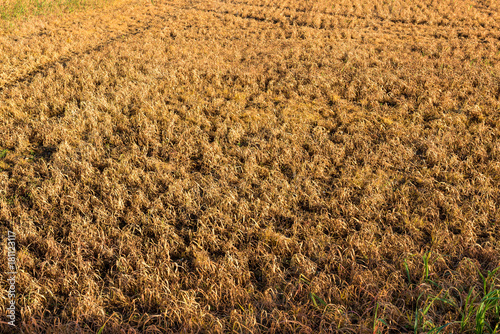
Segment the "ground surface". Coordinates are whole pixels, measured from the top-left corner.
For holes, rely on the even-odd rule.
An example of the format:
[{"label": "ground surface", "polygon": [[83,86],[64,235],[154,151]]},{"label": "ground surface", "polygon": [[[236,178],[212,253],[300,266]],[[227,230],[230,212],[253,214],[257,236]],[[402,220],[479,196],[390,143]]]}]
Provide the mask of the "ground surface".
[{"label": "ground surface", "polygon": [[[125,1],[65,15],[33,16],[18,22],[0,35],[0,216],[2,236],[12,229],[17,233],[17,327],[28,333],[105,333],[254,332],[348,333],[425,332],[449,324],[442,332],[492,332],[499,319],[499,279],[493,270],[500,266],[500,7],[496,1],[346,1],[156,1]],[[3,315],[8,301],[6,289],[7,245],[3,241],[1,307]]]}]

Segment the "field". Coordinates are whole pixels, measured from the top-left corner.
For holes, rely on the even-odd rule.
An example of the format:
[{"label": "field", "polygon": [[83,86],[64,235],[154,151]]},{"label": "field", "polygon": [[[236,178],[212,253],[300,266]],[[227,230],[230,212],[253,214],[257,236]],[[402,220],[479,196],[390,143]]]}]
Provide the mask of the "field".
[{"label": "field", "polygon": [[338,0],[211,0],[50,1],[3,0],[0,36],[0,226],[2,254],[0,258],[0,331],[11,333],[7,317],[7,230],[16,232],[16,331],[27,333],[494,333],[500,330],[500,26],[500,2],[493,0]]}]

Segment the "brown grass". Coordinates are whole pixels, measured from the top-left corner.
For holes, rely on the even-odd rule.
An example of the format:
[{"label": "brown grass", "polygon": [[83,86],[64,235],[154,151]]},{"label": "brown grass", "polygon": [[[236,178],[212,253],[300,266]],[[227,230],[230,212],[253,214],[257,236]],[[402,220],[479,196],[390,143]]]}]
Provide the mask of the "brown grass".
[{"label": "brown grass", "polygon": [[[500,265],[500,9],[497,1],[346,1],[212,1],[124,2],[107,8],[52,17],[35,17],[0,36],[0,152],[0,218],[2,235],[13,229],[18,235],[18,328],[25,333],[94,333],[104,326],[103,333],[237,332],[242,333],[372,333],[427,332],[451,322],[442,332],[477,332],[475,313],[487,292],[500,290],[500,279],[491,272]],[[3,315],[7,304],[6,278],[7,244],[2,242],[0,306]],[[484,323],[493,329],[500,319],[494,309],[486,313]],[[470,322],[462,319],[470,311]]]}]

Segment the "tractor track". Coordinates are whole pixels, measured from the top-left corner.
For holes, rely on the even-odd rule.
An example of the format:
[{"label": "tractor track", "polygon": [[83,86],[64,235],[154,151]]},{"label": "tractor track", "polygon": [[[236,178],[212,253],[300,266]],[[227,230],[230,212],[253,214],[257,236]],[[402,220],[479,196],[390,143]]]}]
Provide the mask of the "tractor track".
[{"label": "tractor track", "polygon": [[[37,66],[25,74],[18,77],[0,86],[0,93],[4,93],[8,90],[24,83],[28,83],[32,81],[37,74],[45,74],[58,65],[65,67],[76,58],[102,51],[107,47],[119,41],[142,34],[153,28],[158,27],[156,23],[160,23],[165,20],[166,16],[175,17],[175,14],[170,12],[163,15],[158,15],[153,18],[149,19],[146,23],[115,36],[109,38],[105,41],[89,47],[81,51],[71,51],[53,60]],[[333,28],[326,26],[318,26],[307,22],[290,19],[291,16],[283,16],[283,18],[279,18],[248,14],[243,15],[240,8],[230,8],[218,10],[210,8],[201,8],[198,6],[181,6],[174,2],[170,2],[160,4],[177,10],[202,12],[224,16],[232,16],[241,19],[283,26],[292,26],[305,27],[321,31],[351,31],[352,27]],[[413,29],[413,25],[407,26],[408,24],[404,23],[405,26],[398,26],[402,30],[396,31],[390,30],[390,28],[383,28],[383,31],[378,25],[372,28],[364,27],[365,29],[358,31],[358,34],[374,33],[378,35],[385,35],[389,34],[402,41],[406,40],[410,37],[424,39],[431,41],[447,39],[447,32],[443,32],[439,35],[427,34],[423,35],[416,33]],[[306,13],[306,10],[297,10],[290,7],[278,7],[267,5],[252,5],[245,2],[226,1],[222,0],[218,3],[222,3],[229,7],[241,6],[248,7],[269,8],[293,10]],[[315,12],[332,16],[352,17],[350,15],[326,13],[314,11]],[[457,37],[465,39],[472,37],[468,34],[458,32]],[[39,32],[30,37],[33,38],[45,33]],[[350,39],[360,39],[360,37],[350,35]],[[355,17],[364,21],[368,18],[355,16]],[[168,12],[164,8],[163,12]],[[500,36],[496,38],[500,41]]]},{"label": "tractor track", "polygon": [[[458,38],[463,39],[467,39],[472,37],[476,37],[486,42],[482,36],[475,36],[469,33],[465,33],[452,27],[445,30],[441,27],[435,26],[440,29],[439,33],[432,31],[427,34],[421,34],[414,30],[416,25],[409,23],[394,23],[400,30],[393,31],[395,27],[381,27],[377,25],[371,27],[362,27],[368,30],[356,31],[359,33],[371,33],[387,35],[388,34],[396,37],[402,41],[407,41],[409,37],[420,39],[425,39],[429,41],[448,40],[450,36],[454,35]],[[178,9],[183,10],[193,10],[222,15],[229,15],[246,20],[251,20],[259,22],[266,22],[275,25],[305,27],[322,31],[352,31],[354,27],[347,26],[345,27],[319,26],[304,21],[290,20],[291,17],[283,16],[283,18],[269,17],[251,14],[242,14],[238,8],[231,10],[231,8],[227,9],[217,9],[171,5]],[[500,36],[487,36],[491,38],[500,40]],[[225,1],[219,1],[225,4],[229,3]],[[356,39],[352,35],[350,39]]]},{"label": "tractor track", "polygon": [[65,67],[72,61],[77,58],[97,52],[99,52],[119,41],[143,34],[153,28],[158,27],[154,22],[159,22],[166,17],[164,16],[155,16],[154,18],[149,20],[144,24],[142,26],[131,29],[126,32],[109,38],[105,41],[89,47],[81,51],[71,51],[55,59],[35,67],[27,73],[14,79],[0,87],[0,93],[4,93],[8,90],[24,83],[30,83],[37,74],[46,74],[50,70],[59,65]]},{"label": "tractor track", "polygon": [[[369,16],[363,15],[334,12],[322,10],[318,10],[303,8],[296,8],[286,5],[277,6],[272,4],[255,4],[245,1],[217,0],[220,2],[227,3],[225,4],[243,5],[262,8],[270,8],[278,10],[288,10],[296,13],[313,14],[320,14],[332,17],[337,17],[356,18],[362,20],[373,19],[377,19],[377,20],[395,23],[402,23],[422,26],[433,27],[433,26],[441,28],[448,26],[442,23],[436,23],[432,24],[427,21],[411,20],[400,18],[402,19],[388,17],[386,18],[377,14]],[[496,13],[494,11],[485,9],[485,6],[477,6],[481,13],[486,14],[490,16]],[[452,28],[468,27],[470,26],[466,24],[461,25],[456,25]],[[493,27],[485,27],[488,28],[495,28]]]},{"label": "tractor track", "polygon": [[[253,8],[268,9],[273,9],[276,11],[281,11],[281,15],[285,11],[293,12],[298,15],[308,15],[306,14],[319,15],[334,18],[342,17],[347,19],[370,20],[381,23],[389,23],[411,27],[419,26],[423,27],[444,29],[449,30],[464,28],[469,28],[468,24],[460,25],[454,25],[452,26],[440,23],[430,23],[426,20],[421,21],[414,19],[414,20],[391,18],[385,18],[377,14],[376,15],[366,16],[354,14],[339,13],[335,13],[319,10],[295,8],[288,6],[275,6],[267,4],[254,4],[244,1],[218,0],[219,3],[223,3],[227,5],[240,6],[244,6]],[[475,27],[475,29],[486,31],[493,27]],[[283,14],[284,17],[290,18],[291,14]],[[302,17],[302,19],[307,19],[306,17]]]}]

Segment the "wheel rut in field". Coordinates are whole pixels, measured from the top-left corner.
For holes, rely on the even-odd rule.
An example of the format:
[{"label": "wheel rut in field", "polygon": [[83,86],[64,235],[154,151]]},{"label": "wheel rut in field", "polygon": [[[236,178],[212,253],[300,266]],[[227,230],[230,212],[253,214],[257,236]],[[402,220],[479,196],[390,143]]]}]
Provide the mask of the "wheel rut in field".
[{"label": "wheel rut in field", "polygon": [[[244,1],[235,1],[221,0],[217,2],[222,3],[221,9],[207,8],[201,3],[190,6],[171,1],[159,4],[162,8],[159,13],[164,15],[156,15],[140,26],[129,30],[124,33],[109,38],[105,41],[78,51],[71,51],[55,59],[39,65],[26,73],[0,86],[0,93],[24,83],[32,81],[37,74],[44,74],[58,65],[65,67],[74,59],[86,55],[102,51],[108,46],[118,41],[139,35],[155,27],[165,19],[165,15],[175,17],[176,13],[168,10],[167,8],[185,11],[191,10],[225,16],[232,16],[241,19],[276,25],[305,27],[321,31],[349,31],[355,28],[349,26],[341,27],[325,26],[321,23],[320,25],[308,22],[311,18],[303,18],[297,19],[290,16],[274,17],[267,17],[265,12],[258,15],[241,13],[246,7],[294,11],[304,13],[310,13],[305,9],[296,9],[289,6],[282,7],[265,4],[250,4]],[[358,30],[358,33],[366,34],[375,33],[379,35],[392,35],[391,39],[406,39],[410,36],[431,41],[440,40],[446,40],[451,27],[440,27],[449,30],[437,35],[430,32],[423,35],[414,30],[415,25],[410,23],[396,23],[391,23],[397,25],[400,30],[395,30],[388,27],[382,27],[375,25],[371,27],[365,26],[363,30]],[[311,11],[312,14],[318,13],[333,17],[339,16],[351,18],[352,14],[337,14],[320,11]],[[457,32],[457,37],[462,38],[475,37],[468,34]],[[362,21],[368,21],[367,17],[354,15],[354,19],[358,18]],[[350,39],[360,39],[355,36],[349,36]],[[38,36],[45,33],[39,31]],[[359,22],[357,26],[363,23]]]},{"label": "wheel rut in field", "polygon": [[[45,63],[39,65],[25,73],[6,83],[0,87],[0,93],[3,93],[8,90],[24,83],[29,83],[39,74],[46,74],[50,70],[54,68],[58,65],[65,67],[73,60],[83,56],[102,51],[109,46],[121,40],[123,40],[140,35],[153,28],[158,27],[158,24],[165,20],[168,13],[161,13],[146,21],[146,22],[138,26],[137,25],[123,33],[111,37],[100,43],[89,46],[79,51],[71,51]],[[39,36],[44,34],[44,32],[39,32],[35,35]],[[28,36],[28,38],[33,38],[33,36]],[[137,23],[141,22],[139,19]]]},{"label": "wheel rut in field", "polygon": [[[414,37],[420,39],[425,39],[431,41],[448,39],[448,36],[455,36],[461,38],[464,36],[463,29],[470,29],[467,24],[457,25],[446,25],[442,23],[431,23],[427,20],[408,19],[400,18],[383,17],[377,14],[372,17],[354,14],[339,13],[335,13],[319,10],[312,10],[295,8],[288,6],[277,6],[270,4],[252,4],[246,1],[218,0],[219,4],[223,4],[219,9],[195,7],[198,9],[222,14],[229,14],[240,18],[276,24],[285,24],[291,26],[308,27],[314,29],[331,31],[343,29],[351,30],[357,27],[362,27],[367,28],[371,31],[401,37],[406,41],[408,37]],[[483,38],[485,34],[494,39],[500,40],[500,35],[494,35],[488,27],[478,27],[474,27],[474,31],[469,31],[466,38],[475,37],[479,39]],[[250,13],[242,14],[242,12],[245,8],[274,9],[276,12]],[[310,22],[318,19],[307,14],[319,14],[319,21],[316,23]],[[345,18],[343,22],[332,22],[332,20],[340,17]],[[285,10],[293,12],[298,15],[282,14]],[[278,13],[278,17],[272,16]],[[353,22],[353,20],[359,20],[359,22]]]},{"label": "wheel rut in field", "polygon": [[103,42],[79,52],[77,51],[73,51],[54,60],[48,62],[37,67],[33,70],[29,72],[25,75],[10,82],[1,87],[0,88],[0,93],[6,90],[14,87],[20,84],[28,82],[28,83],[38,74],[43,74],[59,65],[66,67],[69,62],[76,58],[84,55],[88,55],[92,53],[102,51],[106,47],[119,40],[122,39],[137,35],[151,28],[151,25],[146,25],[142,28],[136,29],[135,31],[126,33],[118,36],[113,37]]},{"label": "wheel rut in field", "polygon": [[[290,16],[284,16],[280,18],[272,17],[267,17],[265,12],[260,15],[250,14],[243,14],[241,10],[221,7],[221,9],[206,8],[182,6],[170,5],[180,10],[192,10],[221,15],[226,16],[230,15],[237,18],[276,25],[304,27],[322,31],[351,31],[363,24],[358,24],[354,26],[347,25],[341,26],[319,24],[315,24],[308,22],[304,19],[298,20],[290,19]],[[439,40],[447,40],[449,35],[456,34],[459,38],[464,35],[454,29],[456,28],[439,26],[440,31],[439,35],[432,31],[424,33],[415,30],[415,26],[421,26],[430,27],[429,25],[404,22],[400,20],[391,20],[391,27],[385,27],[375,24],[363,26],[363,30],[358,30],[359,33],[373,33],[385,35],[390,35],[394,38],[407,41],[408,37],[418,38],[420,40],[434,41]],[[368,21],[366,17],[352,17],[348,15],[338,14],[327,14],[333,17],[340,16]],[[240,3],[245,6],[269,8],[271,6],[257,5],[248,5]],[[232,2],[220,1],[220,3],[229,4],[235,4]],[[352,35],[350,39],[356,39]],[[271,7],[275,9],[280,7]],[[398,30],[395,30],[396,26]]]}]

